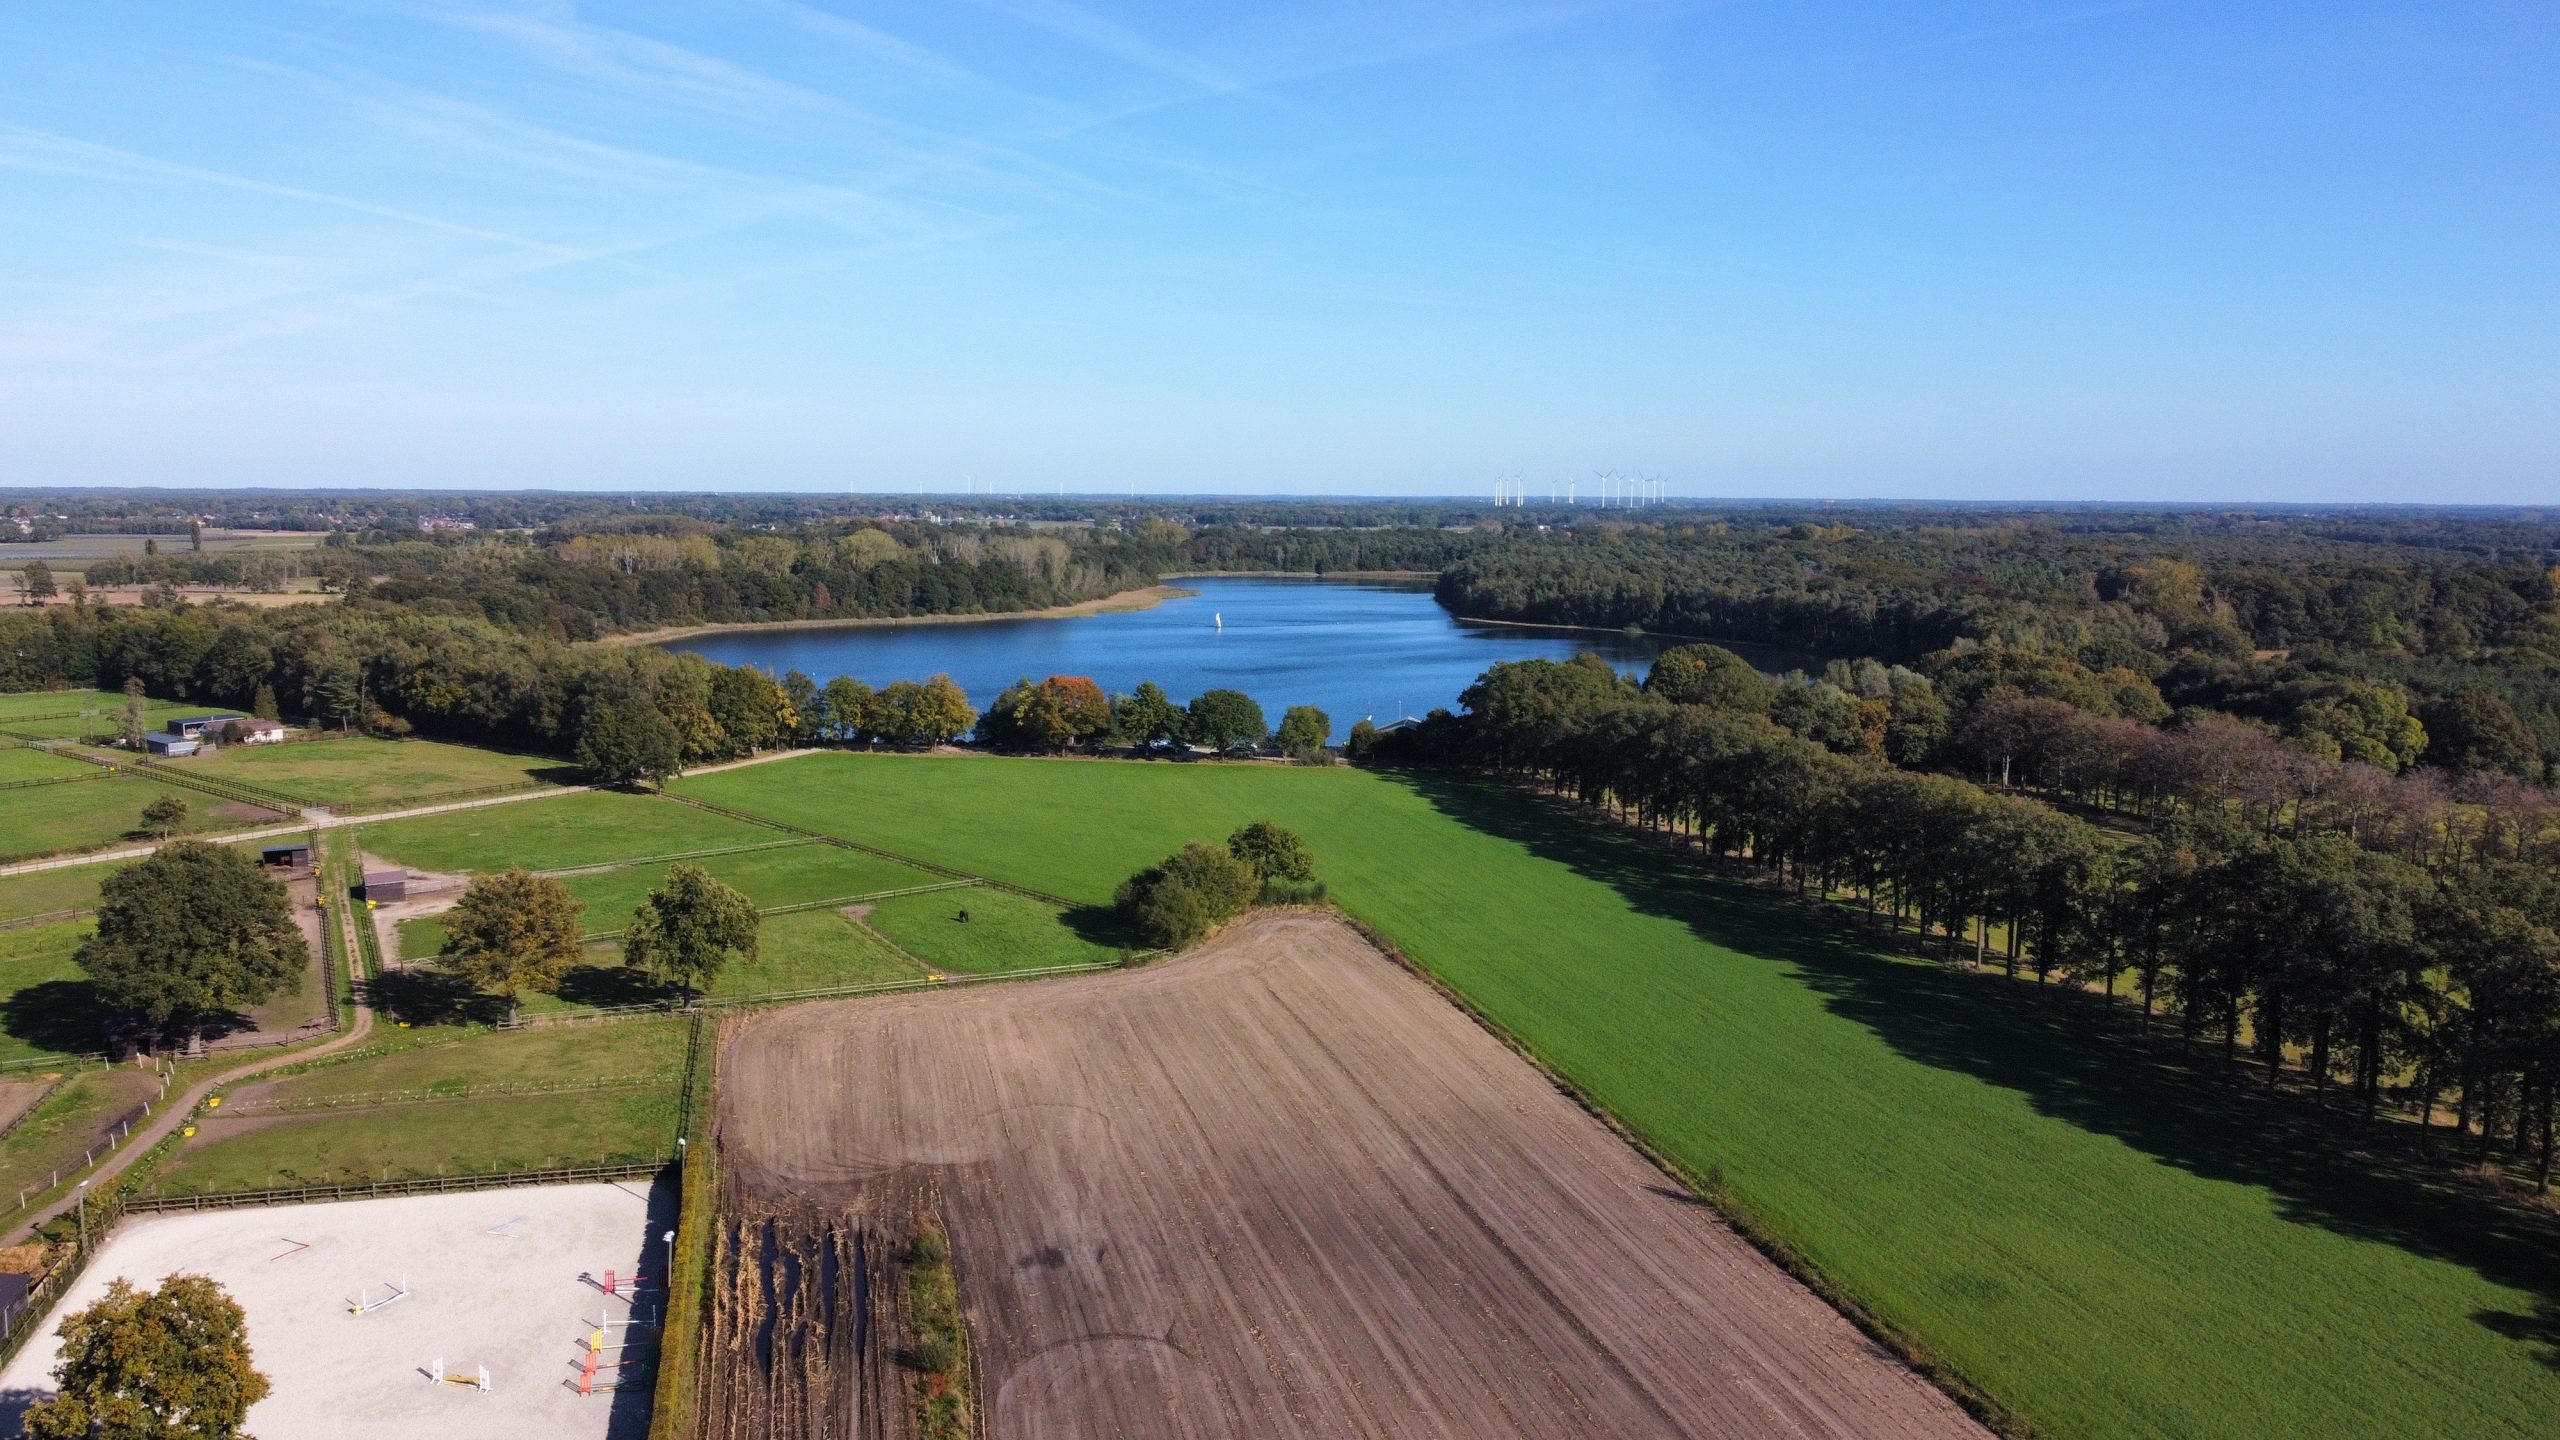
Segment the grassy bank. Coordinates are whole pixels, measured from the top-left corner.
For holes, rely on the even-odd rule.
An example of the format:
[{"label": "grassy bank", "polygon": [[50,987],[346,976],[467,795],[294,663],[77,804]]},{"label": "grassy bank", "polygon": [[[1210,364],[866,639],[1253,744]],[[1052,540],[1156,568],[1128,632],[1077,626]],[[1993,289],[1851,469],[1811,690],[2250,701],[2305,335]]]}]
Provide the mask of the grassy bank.
[{"label": "grassy bank", "polygon": [[2267,1118],[2167,1061],[2128,1059],[2084,1041],[2081,1006],[1990,995],[1971,977],[1875,951],[1843,924],[1719,879],[1636,839],[1499,788],[1451,777],[1399,778],[1338,769],[821,756],[682,781],[679,790],[1100,905],[1121,878],[1182,842],[1267,817],[1305,833],[1337,898],[1692,1174],[1720,1168],[1734,1201],[1874,1313],[1984,1391],[2057,1436],[2534,1436],[2560,1402],[2560,1271],[2549,1238],[2466,1198],[2329,1159],[2320,1144],[2271,1141]]}]

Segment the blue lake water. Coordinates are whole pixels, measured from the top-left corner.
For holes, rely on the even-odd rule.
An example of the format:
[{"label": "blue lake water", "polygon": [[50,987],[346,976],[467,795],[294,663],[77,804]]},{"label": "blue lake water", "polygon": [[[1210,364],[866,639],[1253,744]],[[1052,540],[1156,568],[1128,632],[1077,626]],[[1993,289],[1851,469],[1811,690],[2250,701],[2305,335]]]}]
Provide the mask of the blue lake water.
[{"label": "blue lake water", "polygon": [[[1425,586],[1302,579],[1206,578],[1178,582],[1200,593],[1144,610],[1059,619],[1001,619],[930,625],[866,625],[718,632],[671,642],[669,647],[781,675],[796,668],[821,682],[843,673],[873,686],[948,672],[981,708],[1015,679],[1061,674],[1088,675],[1115,696],[1151,679],[1179,704],[1210,688],[1234,688],[1255,697],[1274,726],[1287,706],[1312,703],[1331,717],[1337,741],[1364,716],[1380,723],[1456,704],[1459,693],[1497,660],[1566,659],[1585,649],[1638,674],[1669,641],[1612,632],[1564,632],[1459,621],[1442,609]],[[1756,664],[1776,670],[1811,663],[1809,657],[1771,648],[1734,645]]]}]

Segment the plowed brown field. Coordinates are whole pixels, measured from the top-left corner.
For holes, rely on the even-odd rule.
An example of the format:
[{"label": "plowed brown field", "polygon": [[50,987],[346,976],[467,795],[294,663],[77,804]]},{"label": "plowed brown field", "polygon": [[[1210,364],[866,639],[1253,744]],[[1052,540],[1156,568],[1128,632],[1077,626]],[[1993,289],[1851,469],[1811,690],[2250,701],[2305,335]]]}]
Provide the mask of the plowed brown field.
[{"label": "plowed brown field", "polygon": [[[1513,1053],[1338,922],[1306,913],[1253,915],[1192,956],[1154,967],[1057,981],[798,1007],[749,1020],[731,1034],[721,1076],[720,1140],[733,1215],[726,1281],[705,1398],[722,1434],[784,1436],[902,1434],[899,1389],[869,1340],[881,1308],[848,1244],[923,1195],[938,1195],[973,1332],[984,1434],[997,1440],[1191,1437],[1982,1437],[1959,1409],[1756,1252]],[[793,1298],[822,1274],[827,1295]]]}]

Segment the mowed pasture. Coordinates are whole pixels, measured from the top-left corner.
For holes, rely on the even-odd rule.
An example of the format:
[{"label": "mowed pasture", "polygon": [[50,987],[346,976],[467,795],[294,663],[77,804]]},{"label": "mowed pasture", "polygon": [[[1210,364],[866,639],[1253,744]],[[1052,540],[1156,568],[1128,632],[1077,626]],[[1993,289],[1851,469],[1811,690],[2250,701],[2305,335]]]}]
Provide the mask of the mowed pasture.
[{"label": "mowed pasture", "polygon": [[537,871],[611,865],[649,856],[669,856],[756,845],[786,837],[768,827],[719,815],[660,797],[605,791],[586,791],[457,810],[364,826],[360,837],[365,851],[405,866],[437,873],[491,873],[515,864]]},{"label": "mowed pasture", "polygon": [[84,761],[29,746],[12,744],[0,747],[0,784],[29,781],[50,781],[101,774],[99,768]]},{"label": "mowed pasture", "polygon": [[848,1225],[890,1232],[920,1195],[939,1206],[969,1313],[980,1408],[993,1435],[1410,1437],[1713,1436],[1979,1437],[1979,1426],[1710,1216],[1506,1048],[1331,918],[1271,912],[1244,920],[1194,955],[1165,965],[1033,984],[770,1011],[733,1030],[724,1047],[719,1154],[735,1198],[724,1255],[749,1257],[724,1277],[710,1330],[707,1440],[797,1440],[801,1413],[824,1414],[906,1406],[898,1370],[813,1330],[760,1335],[778,1317],[823,1314],[839,1282],[822,1257]]},{"label": "mowed pasture", "polygon": [[[918,942],[908,947],[845,911],[871,903],[901,908],[897,892],[949,880],[890,860],[656,797],[610,792],[586,792],[367,826],[361,838],[366,853],[452,878],[493,872],[512,864],[553,874],[583,906],[581,925],[589,935],[610,936],[626,927],[634,910],[682,855],[742,892],[761,909],[820,906],[764,917],[757,964],[730,966],[709,991],[722,998],[923,979],[929,966],[960,973],[987,972],[1116,957],[1057,909],[975,886],[934,895],[994,896],[987,926],[944,937],[903,908],[889,909],[883,922]],[[522,996],[523,1012],[534,1015],[658,1001],[667,992],[622,963],[618,944],[607,938],[591,945],[554,994]],[[420,977],[385,991],[410,1019],[456,1014],[495,1015],[494,1002],[467,1000]],[[412,967],[428,965],[445,944],[442,923],[434,912],[396,920],[396,958]],[[415,905],[436,910],[459,896],[457,888]]]},{"label": "mowed pasture", "polygon": [[421,740],[392,740],[347,736],[259,745],[231,745],[179,762],[209,777],[254,786],[313,805],[360,807],[435,803],[442,796],[482,793],[505,787],[578,780],[577,767],[555,759]]},{"label": "mowed pasture", "polygon": [[446,1033],[424,1044],[392,1044],[277,1079],[234,1087],[198,1121],[198,1132],[154,1178],[154,1194],[193,1194],[509,1172],[568,1165],[651,1162],[672,1153],[685,1057],[687,1022],[666,1018],[488,1033]]},{"label": "mowed pasture", "polygon": [[2025,997],[1935,964],[1879,952],[1848,923],[1712,876],[1655,844],[1485,781],[1334,769],[828,755],[685,779],[679,791],[1099,905],[1122,878],[1180,844],[1267,817],[1306,835],[1338,900],[1693,1176],[1720,1170],[1736,1202],[1864,1306],[1992,1397],[2054,1436],[2543,1436],[2560,1401],[2560,1267],[2549,1231],[2479,1201],[2324,1157],[2321,1141],[2267,1144],[2282,1109],[2234,1117],[2234,1100],[2167,1058],[2087,1044],[2094,1017],[2074,996]]},{"label": "mowed pasture", "polygon": [[188,815],[178,834],[253,828],[280,823],[287,818],[276,811],[220,798],[136,773],[124,773],[68,783],[0,789],[0,863],[102,848],[125,842],[152,839],[141,829],[141,811],[160,795],[174,794],[188,803]]},{"label": "mowed pasture", "polygon": [[[23,706],[19,718],[0,717],[0,729],[14,738],[74,741],[115,737],[123,732],[124,700],[120,695],[94,701],[78,691],[80,698],[73,704],[56,707]],[[160,730],[176,717],[226,713],[221,707],[185,702],[147,700],[144,719],[146,730]]]}]

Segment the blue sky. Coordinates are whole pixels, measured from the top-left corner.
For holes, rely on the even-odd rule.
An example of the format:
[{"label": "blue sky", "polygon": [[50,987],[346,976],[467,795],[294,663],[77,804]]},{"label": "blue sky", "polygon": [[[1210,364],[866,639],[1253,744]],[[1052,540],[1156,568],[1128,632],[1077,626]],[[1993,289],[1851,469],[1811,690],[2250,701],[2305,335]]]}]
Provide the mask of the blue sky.
[{"label": "blue sky", "polygon": [[15,0],[0,9],[0,485],[137,483],[811,489],[1484,493],[1498,474],[1546,487],[1602,469],[1663,475],[1676,495],[2560,501],[2560,7],[2535,3],[2276,3],[1148,4],[1022,0],[513,3],[509,0]]}]

